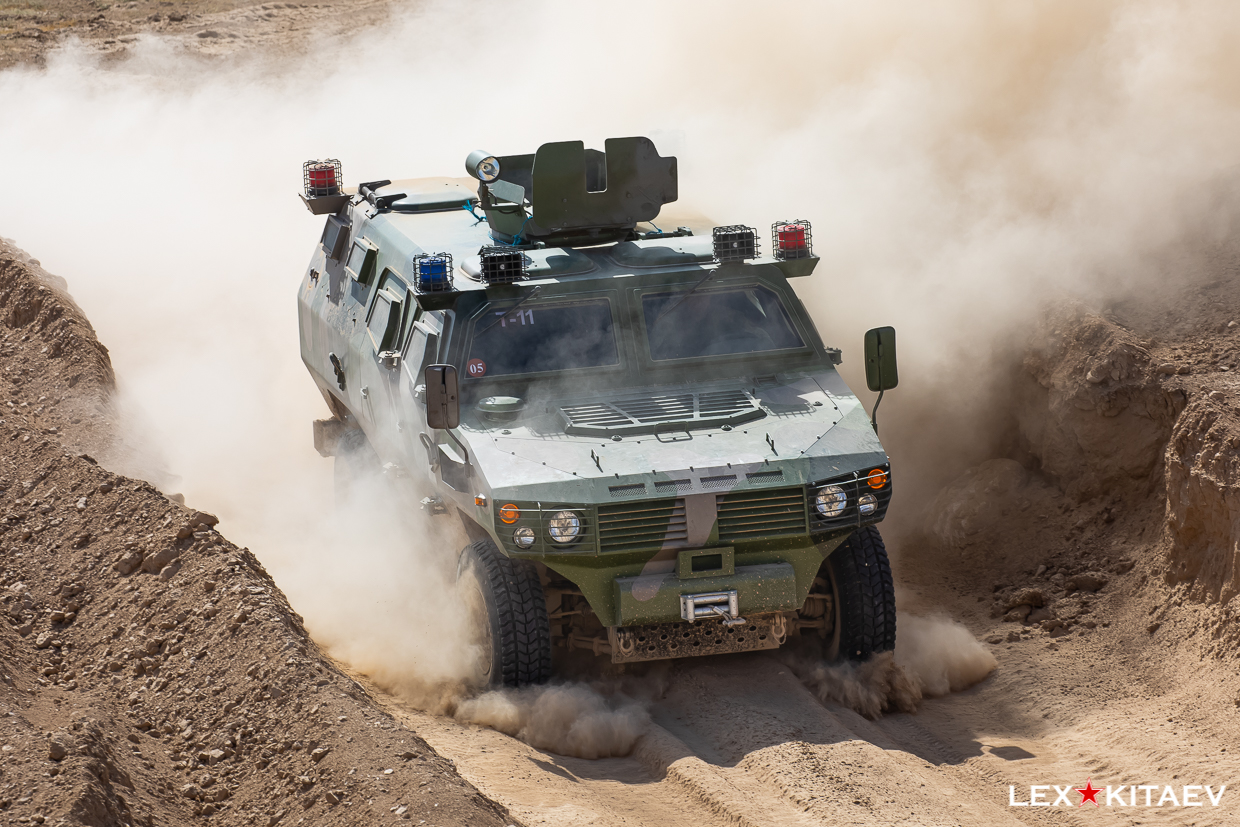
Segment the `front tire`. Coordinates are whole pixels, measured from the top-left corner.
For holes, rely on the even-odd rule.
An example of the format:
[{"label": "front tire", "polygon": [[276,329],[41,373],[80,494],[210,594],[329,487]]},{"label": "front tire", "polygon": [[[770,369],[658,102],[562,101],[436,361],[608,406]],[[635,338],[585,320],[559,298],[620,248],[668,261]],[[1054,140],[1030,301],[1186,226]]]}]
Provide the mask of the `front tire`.
[{"label": "front tire", "polygon": [[828,657],[862,662],[877,653],[894,650],[896,638],[896,612],[893,580],[887,552],[877,527],[869,526],[858,530],[833,551],[823,563],[819,575],[830,582],[834,593],[835,633],[828,641]]},{"label": "front tire", "polygon": [[546,682],[551,673],[551,638],[545,598],[537,568],[531,562],[511,559],[503,555],[490,539],[473,542],[463,550],[458,567],[458,580],[463,588],[465,598],[474,604],[478,638],[475,642],[479,656],[476,670],[481,681],[493,687],[505,686],[516,687]]}]

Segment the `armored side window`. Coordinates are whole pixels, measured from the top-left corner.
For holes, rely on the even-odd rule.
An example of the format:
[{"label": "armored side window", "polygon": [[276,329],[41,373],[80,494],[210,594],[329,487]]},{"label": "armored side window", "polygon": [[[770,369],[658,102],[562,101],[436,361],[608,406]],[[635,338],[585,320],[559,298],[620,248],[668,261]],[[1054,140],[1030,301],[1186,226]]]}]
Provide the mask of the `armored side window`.
[{"label": "armored side window", "polygon": [[348,236],[348,222],[337,215],[328,216],[321,239],[321,243],[328,257],[333,260],[338,261],[343,253]]},{"label": "armored side window", "polygon": [[400,321],[401,301],[396,295],[382,289],[378,294],[367,323],[367,330],[376,352],[380,352],[392,349]]},{"label": "armored side window", "polygon": [[346,270],[351,278],[360,284],[369,285],[373,278],[377,250],[374,245],[364,239],[361,239],[354,243],[346,265]]}]

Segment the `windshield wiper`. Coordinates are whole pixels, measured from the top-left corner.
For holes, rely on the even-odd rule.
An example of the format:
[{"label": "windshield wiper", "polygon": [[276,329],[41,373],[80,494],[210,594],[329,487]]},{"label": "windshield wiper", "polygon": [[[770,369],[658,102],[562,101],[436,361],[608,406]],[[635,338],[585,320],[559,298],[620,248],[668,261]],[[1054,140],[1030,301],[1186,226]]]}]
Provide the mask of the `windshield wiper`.
[{"label": "windshield wiper", "polygon": [[539,294],[543,285],[538,285],[518,301],[511,307],[499,314],[497,318],[484,328],[475,332],[475,336],[481,335],[504,319],[519,307]]},{"label": "windshield wiper", "polygon": [[676,308],[688,298],[693,293],[716,274],[716,270],[712,270],[694,284],[689,290],[684,293],[674,302],[659,313],[652,324],[657,324],[659,320]]}]

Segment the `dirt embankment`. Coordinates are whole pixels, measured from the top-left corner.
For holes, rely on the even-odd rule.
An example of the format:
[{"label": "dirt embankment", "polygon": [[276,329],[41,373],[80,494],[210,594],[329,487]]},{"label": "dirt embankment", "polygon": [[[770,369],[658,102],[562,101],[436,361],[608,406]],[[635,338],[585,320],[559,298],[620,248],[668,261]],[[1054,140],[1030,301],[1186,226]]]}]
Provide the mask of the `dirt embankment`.
[{"label": "dirt embankment", "polygon": [[140,0],[107,4],[92,0],[6,0],[0,3],[0,69],[21,64],[44,65],[48,52],[70,38],[84,42],[90,50],[110,59],[123,58],[145,34],[157,34],[189,54],[210,57],[262,49],[269,56],[302,49],[327,32],[338,35],[381,22],[388,12],[391,0],[320,0],[314,3],[263,3],[250,0]]},{"label": "dirt embankment", "polygon": [[993,631],[992,642],[1092,634],[1135,606],[1154,602],[1146,621],[1129,618],[1151,642],[1183,644],[1193,637],[1206,654],[1231,659],[1240,634],[1231,600],[1240,589],[1240,422],[1234,410],[1240,391],[1240,292],[1231,280],[1188,279],[1163,295],[1116,306],[1104,315],[1068,305],[1048,313],[1025,354],[1025,388],[1011,409],[1022,443],[1009,459],[995,459],[971,470],[945,489],[928,510],[927,533],[938,551],[934,558],[958,573],[992,582],[990,616],[1007,622]]},{"label": "dirt embankment", "polygon": [[7,245],[0,247],[0,376],[0,488],[0,775],[0,815],[11,823],[85,825],[259,824],[505,824],[511,821],[504,810],[461,780],[452,765],[375,704],[365,691],[325,658],[258,560],[220,535],[215,518],[170,500],[147,483],[111,473],[85,451],[109,451],[112,375],[106,352],[69,296],[24,255]]}]

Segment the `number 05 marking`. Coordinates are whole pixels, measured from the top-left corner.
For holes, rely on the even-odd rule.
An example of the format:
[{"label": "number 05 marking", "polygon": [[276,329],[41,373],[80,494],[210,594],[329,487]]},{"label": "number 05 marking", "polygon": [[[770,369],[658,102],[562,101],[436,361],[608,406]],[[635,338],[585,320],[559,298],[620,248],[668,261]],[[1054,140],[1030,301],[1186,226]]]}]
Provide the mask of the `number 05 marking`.
[{"label": "number 05 marking", "polygon": [[467,373],[472,377],[481,377],[485,375],[487,367],[484,361],[480,359],[470,359],[467,364]]}]

